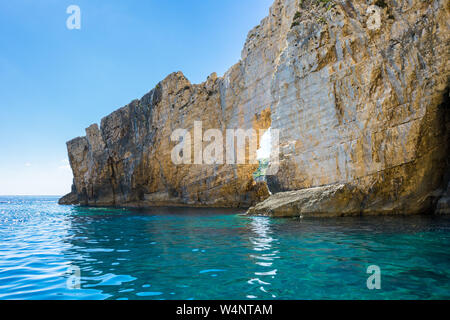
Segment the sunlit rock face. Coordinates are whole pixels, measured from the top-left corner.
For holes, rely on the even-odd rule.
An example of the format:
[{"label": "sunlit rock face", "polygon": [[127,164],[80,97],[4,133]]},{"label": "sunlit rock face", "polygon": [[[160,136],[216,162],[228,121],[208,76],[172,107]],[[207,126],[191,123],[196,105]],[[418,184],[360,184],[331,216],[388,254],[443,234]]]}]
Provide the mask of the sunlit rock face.
[{"label": "sunlit rock face", "polygon": [[449,9],[447,1],[379,1],[381,22],[379,28],[369,30],[368,23],[372,14],[368,9],[370,2],[360,1],[346,1],[323,7],[309,4],[312,10],[300,12],[287,37],[287,45],[280,57],[271,87],[272,97],[272,127],[281,129],[281,166],[276,182],[280,190],[293,190],[339,183],[355,184],[366,196],[360,206],[360,213],[415,213],[431,209],[436,192],[442,185],[447,162],[448,135],[448,107],[443,104],[448,91],[449,71]]},{"label": "sunlit rock face", "polygon": [[[332,203],[334,192],[324,197],[316,187],[343,186],[346,196],[354,190],[357,194],[352,202],[351,214],[409,214],[434,210],[448,180],[449,113],[448,100],[450,39],[449,34],[450,9],[446,0],[426,1],[376,1],[376,8],[371,1],[353,1],[277,0],[259,26],[250,31],[242,53],[242,59],[220,78],[213,74],[202,84],[191,84],[181,72],[171,74],[146,95],[104,118],[100,126],[94,125],[86,130],[86,136],[68,142],[69,156],[74,175],[74,191],[67,203],[79,202],[85,205],[110,205],[137,206],[170,205],[248,207],[269,197],[269,190],[275,192],[314,188],[311,192],[301,193],[328,215],[340,215],[344,209]],[[202,121],[203,130],[220,129],[225,137],[225,129],[271,129],[279,132],[279,163],[273,158],[269,167],[278,169],[267,179],[268,183],[254,181],[253,174],[259,167],[253,164],[175,165],[171,159],[171,152],[177,143],[170,140],[172,132],[179,127],[193,132],[194,121]],[[301,209],[289,211],[289,215],[297,215]],[[276,212],[265,207],[264,212]]]},{"label": "sunlit rock face", "polygon": [[[181,72],[171,74],[146,95],[102,119],[100,127],[94,125],[86,130],[87,135],[68,142],[68,152],[74,175],[74,188],[81,204],[96,206],[113,205],[136,206],[169,205],[247,207],[268,197],[269,193],[265,183],[253,181],[253,174],[258,168],[258,164],[248,164],[186,165],[176,165],[172,162],[171,152],[178,142],[172,142],[170,138],[173,131],[180,128],[193,132],[194,121],[202,121],[203,130],[220,129],[225,137],[227,129],[266,129],[270,127],[270,109],[272,98],[269,90],[276,68],[277,60],[285,45],[285,37],[296,9],[295,1],[277,1],[270,10],[269,16],[250,32],[242,53],[242,59],[220,78],[214,73],[202,84],[191,84]],[[72,197],[66,197],[60,203],[71,203]]]},{"label": "sunlit rock face", "polygon": [[[257,165],[222,165],[189,164],[177,165],[173,163],[171,154],[178,141],[171,141],[172,132],[179,128],[193,131],[194,121],[202,121],[203,129],[219,129],[225,132],[226,128],[238,127],[233,118],[227,119],[225,114],[220,111],[222,92],[229,90],[214,74],[204,84],[192,85],[181,72],[170,75],[153,90],[140,100],[136,100],[101,120],[101,126],[93,125],[86,130],[87,136],[68,142],[69,159],[74,173],[76,190],[81,204],[96,206],[116,205],[137,206],[166,205],[217,206],[247,206],[268,196],[267,186],[252,181],[252,172],[257,169]],[[248,126],[255,126],[259,123],[257,119]],[[194,152],[190,157],[194,161]],[[203,148],[210,143],[205,142]]]}]

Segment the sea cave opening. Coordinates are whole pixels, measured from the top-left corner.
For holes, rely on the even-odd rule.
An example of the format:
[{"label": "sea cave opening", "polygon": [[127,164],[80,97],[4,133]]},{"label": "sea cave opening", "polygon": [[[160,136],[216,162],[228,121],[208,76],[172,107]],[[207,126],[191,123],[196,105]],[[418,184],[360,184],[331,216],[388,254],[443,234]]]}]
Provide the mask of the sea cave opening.
[{"label": "sea cave opening", "polygon": [[[269,127],[260,138],[260,147],[257,151],[258,168],[253,174],[253,177],[256,182],[267,182],[266,177],[270,162],[270,158],[272,149],[272,131],[270,127]],[[268,186],[267,186],[269,193],[272,194]]]}]

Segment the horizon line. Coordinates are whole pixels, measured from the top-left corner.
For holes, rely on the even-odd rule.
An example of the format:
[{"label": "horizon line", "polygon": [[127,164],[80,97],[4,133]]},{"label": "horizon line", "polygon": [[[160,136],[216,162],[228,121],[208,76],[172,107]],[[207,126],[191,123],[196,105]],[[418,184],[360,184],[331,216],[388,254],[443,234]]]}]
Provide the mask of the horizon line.
[{"label": "horizon line", "polygon": [[4,197],[19,196],[40,196],[57,197],[61,197],[65,195],[57,195],[51,194],[53,195],[47,194],[14,194],[16,195],[10,194],[12,195],[0,195],[0,197]]}]

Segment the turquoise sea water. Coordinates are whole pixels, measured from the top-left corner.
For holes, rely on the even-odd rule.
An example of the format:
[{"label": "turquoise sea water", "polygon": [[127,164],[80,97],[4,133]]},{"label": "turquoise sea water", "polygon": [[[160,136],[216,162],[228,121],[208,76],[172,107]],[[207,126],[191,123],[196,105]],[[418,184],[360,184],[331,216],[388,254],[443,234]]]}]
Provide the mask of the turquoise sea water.
[{"label": "turquoise sea water", "polygon": [[[392,217],[317,219],[279,219],[242,217],[237,211],[223,210],[158,209],[137,212],[120,209],[100,209],[58,206],[56,197],[0,197],[0,299],[450,299],[450,217]],[[366,283],[369,276],[366,272],[369,265],[378,265],[381,270],[381,290],[368,290]]]}]

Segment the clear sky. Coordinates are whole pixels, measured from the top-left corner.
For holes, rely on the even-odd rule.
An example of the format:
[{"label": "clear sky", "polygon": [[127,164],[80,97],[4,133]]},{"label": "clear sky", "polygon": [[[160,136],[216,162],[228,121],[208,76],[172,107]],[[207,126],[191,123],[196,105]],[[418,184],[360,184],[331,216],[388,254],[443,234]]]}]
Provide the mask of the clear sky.
[{"label": "clear sky", "polygon": [[[169,73],[181,70],[192,83],[203,82],[210,73],[215,72],[221,75],[238,60],[248,32],[266,16],[273,0],[93,0],[15,0],[0,1],[0,195],[61,195],[70,191],[72,174],[68,164],[65,141],[84,134],[84,129],[93,123],[99,123],[102,117],[148,92]],[[70,30],[66,27],[67,7],[73,4],[81,8],[81,30]]]}]

